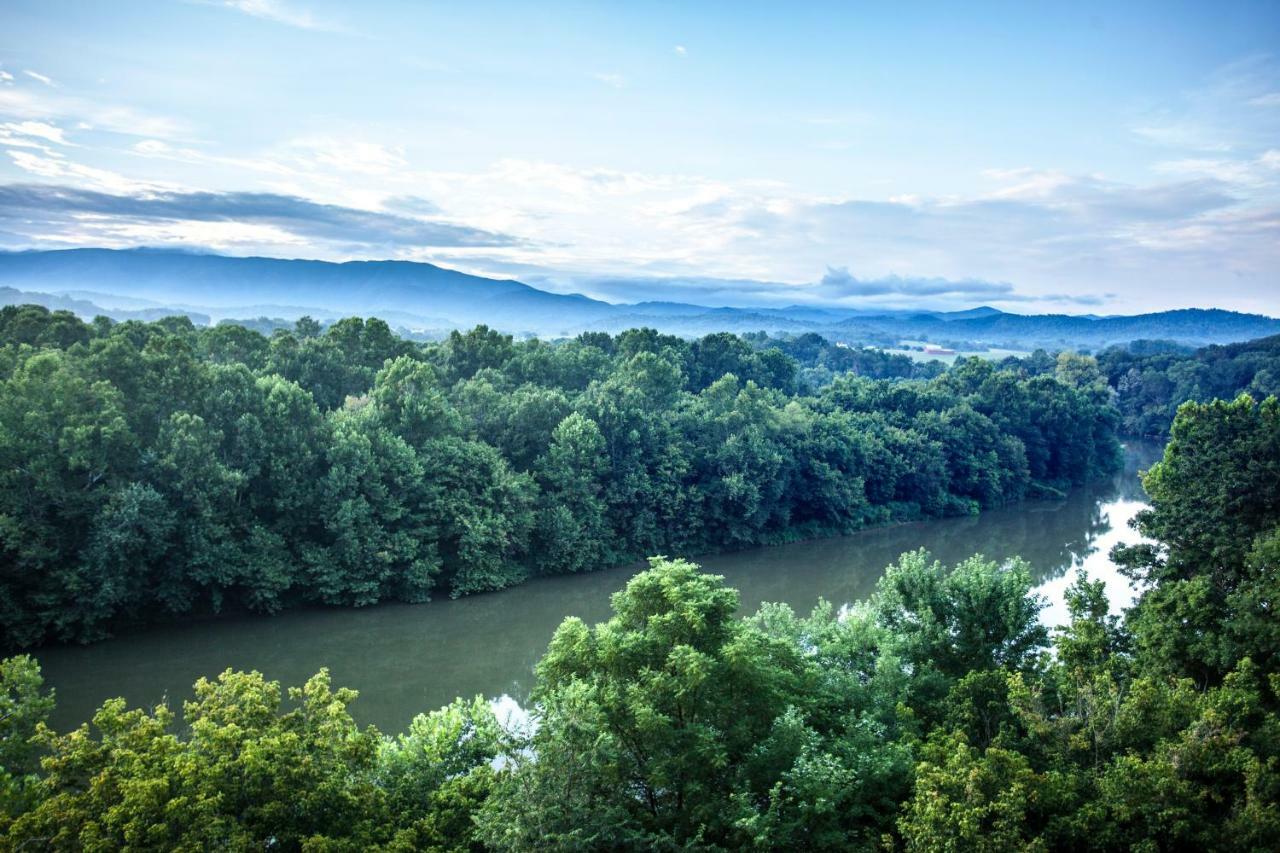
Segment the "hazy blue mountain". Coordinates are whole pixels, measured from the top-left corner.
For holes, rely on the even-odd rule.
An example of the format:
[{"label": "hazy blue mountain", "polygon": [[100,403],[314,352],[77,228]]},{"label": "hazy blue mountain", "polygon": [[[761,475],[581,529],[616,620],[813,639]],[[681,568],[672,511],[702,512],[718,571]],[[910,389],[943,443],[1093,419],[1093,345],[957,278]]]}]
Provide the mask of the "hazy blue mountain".
[{"label": "hazy blue mountain", "polygon": [[87,319],[101,315],[117,320],[135,320],[151,321],[178,314],[190,317],[193,323],[207,326],[212,319],[206,314],[165,306],[150,307],[133,309],[107,308],[84,299],[65,294],[53,294],[21,290],[0,285],[0,306],[32,304],[42,306],[53,311],[65,310]]},{"label": "hazy blue mountain", "polygon": [[789,333],[817,332],[835,341],[889,345],[902,340],[921,340],[968,349],[996,346],[1020,349],[1097,348],[1138,339],[1162,339],[1195,346],[1240,341],[1280,333],[1280,319],[1226,311],[1190,309],[1132,316],[1018,315],[983,306],[961,311],[893,311],[845,306],[713,307],[677,302],[608,303],[581,295],[549,293],[515,280],[479,277],[424,263],[396,261],[326,262],[322,261],[231,257],[166,250],[73,249],[52,251],[0,253],[0,285],[26,292],[4,298],[65,307],[87,317],[98,312],[119,318],[181,313],[213,320],[266,316],[290,321],[306,313],[323,320],[352,315],[377,316],[407,330],[441,330],[484,323],[510,332],[558,336],[589,330],[617,331],[637,326],[652,326],[673,334],[700,335],[715,331]]},{"label": "hazy blue mountain", "polygon": [[563,320],[575,325],[613,312],[613,306],[581,296],[546,293],[516,281],[477,277],[427,264],[396,261],[356,261],[344,263],[262,258],[242,258],[159,250],[76,249],[0,254],[0,284],[45,292],[90,290],[173,305],[199,306],[217,317],[265,313],[284,316],[314,311],[328,315],[380,315],[392,311],[403,320],[420,319],[425,326],[443,321],[461,326],[484,322],[506,328],[553,332]]},{"label": "hazy blue mountain", "polygon": [[933,315],[944,320],[950,320],[971,319],[996,315],[1003,313],[996,309],[989,306],[980,306],[968,310],[948,312],[938,312]]},{"label": "hazy blue mountain", "polygon": [[1170,311],[1130,316],[1095,317],[1068,315],[1022,315],[998,312],[956,319],[918,315],[907,318],[859,318],[843,323],[852,333],[860,326],[870,325],[880,331],[906,338],[924,339],[961,344],[970,343],[996,344],[1021,348],[1075,346],[1101,347],[1143,338],[1157,338],[1198,345],[1248,340],[1280,332],[1280,320],[1263,316],[1212,309],[1182,309]]}]

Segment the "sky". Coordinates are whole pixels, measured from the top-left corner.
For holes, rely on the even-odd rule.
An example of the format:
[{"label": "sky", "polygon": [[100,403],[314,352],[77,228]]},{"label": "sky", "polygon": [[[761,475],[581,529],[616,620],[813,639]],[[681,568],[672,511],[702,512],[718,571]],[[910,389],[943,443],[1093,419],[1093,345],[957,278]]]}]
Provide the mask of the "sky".
[{"label": "sky", "polygon": [[272,257],[417,260],[619,302],[659,299],[718,305],[830,304],[851,307],[963,308],[983,304],[1017,312],[1130,313],[1185,307],[1216,307],[1280,315],[1280,3],[1028,3],[461,3],[304,0],[1,0],[0,5],[0,249],[157,246]]}]

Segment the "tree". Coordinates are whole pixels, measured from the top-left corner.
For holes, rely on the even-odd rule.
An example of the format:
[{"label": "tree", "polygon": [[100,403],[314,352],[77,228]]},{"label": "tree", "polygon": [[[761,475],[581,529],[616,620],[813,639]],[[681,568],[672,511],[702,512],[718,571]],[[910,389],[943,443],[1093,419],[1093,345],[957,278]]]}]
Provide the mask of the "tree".
[{"label": "tree", "polygon": [[162,706],[151,713],[126,709],[123,700],[109,700],[93,719],[98,738],[85,726],[63,737],[45,733],[45,797],[12,825],[11,836],[16,843],[43,842],[55,848],[128,849],[202,849],[209,845],[234,849],[269,846],[291,849],[328,840],[375,841],[386,832],[387,813],[382,795],[372,782],[377,732],[357,730],[346,711],[355,691],[331,691],[324,671],[290,694],[296,708],[283,712],[279,685],[258,675],[226,672],[214,683],[202,679],[196,686],[196,699],[184,707],[188,736],[182,739],[168,731],[174,715]]},{"label": "tree", "polygon": [[691,342],[647,328],[564,341],[519,341],[483,326],[422,346],[396,336],[384,321],[351,317],[325,327],[303,317],[291,331],[282,322],[230,323],[198,330],[187,318],[85,325],[41,308],[0,313],[0,642],[10,649],[52,640],[92,640],[129,623],[236,607],[268,612],[307,602],[361,605],[392,598],[419,602],[441,587],[456,595],[508,586],[535,574],[617,565],[657,553],[691,553],[848,532],[870,524],[974,512],[1030,494],[1055,495],[1114,463],[1114,413],[1088,359],[1065,359],[1059,380],[1047,355],[1035,376],[973,358],[934,379],[897,381],[837,376],[814,397],[799,390],[792,354],[824,370],[917,377],[929,375],[809,335],[790,340],[716,334]]},{"label": "tree", "polygon": [[1241,657],[1252,654],[1269,661],[1277,651],[1274,632],[1249,628],[1270,613],[1269,595],[1262,592],[1275,584],[1266,569],[1273,547],[1267,543],[1280,522],[1280,402],[1273,397],[1259,404],[1243,394],[1233,402],[1189,403],[1180,407],[1164,457],[1143,479],[1153,504],[1134,519],[1137,531],[1156,542],[1118,548],[1112,555],[1132,578],[1148,586],[1130,617],[1139,648],[1151,665],[1207,683],[1219,681]]},{"label": "tree", "polygon": [[28,655],[0,660],[0,832],[4,831],[10,821],[30,808],[38,785],[38,747],[37,734],[45,723],[54,706],[53,693],[42,691],[43,681],[37,662]]},{"label": "tree", "polygon": [[600,484],[606,469],[605,440],[597,425],[579,413],[572,413],[560,422],[553,431],[550,446],[534,467],[541,492],[535,531],[531,550],[543,573],[574,572],[604,568],[609,536],[605,504],[600,495]]},{"label": "tree", "polygon": [[490,329],[486,326],[481,325],[465,333],[452,331],[440,352],[445,375],[450,383],[470,378],[483,368],[501,368],[514,354],[512,337]]},{"label": "tree", "polygon": [[1042,850],[1047,848],[1037,836],[1043,824],[1039,812],[1053,796],[1053,781],[1033,771],[1020,753],[997,747],[975,750],[958,734],[940,734],[927,742],[917,773],[914,795],[904,808],[898,826],[908,851],[983,851]]},{"label": "tree", "polygon": [[594,629],[571,617],[559,627],[539,668],[535,699],[542,710],[529,755],[501,785],[481,814],[481,834],[487,843],[506,849],[529,847],[731,845],[745,840],[736,823],[751,814],[751,781],[741,759],[767,740],[811,673],[795,646],[752,630],[734,618],[739,598],[716,577],[700,574],[692,563],[654,559],[649,570],[632,579],[613,599],[614,617]]},{"label": "tree", "polygon": [[1029,567],[1019,559],[1004,565],[975,556],[949,570],[922,550],[904,554],[896,565],[888,567],[878,584],[871,604],[879,622],[893,634],[897,653],[925,671],[929,669],[948,679],[956,679],[971,671],[1002,668],[1014,672],[1032,672],[1042,648],[1047,645],[1048,634],[1037,618],[1044,601],[1032,594]]},{"label": "tree", "polygon": [[410,601],[426,601],[441,572],[439,521],[427,509],[440,500],[439,486],[430,479],[416,449],[387,427],[373,406],[336,413],[325,454],[325,472],[319,484],[323,535],[303,545],[309,586],[320,601],[330,604],[368,605],[390,597]]},{"label": "tree", "polygon": [[110,383],[88,380],[71,357],[57,350],[35,353],[0,385],[0,638],[6,647],[33,645],[51,636],[66,639],[99,632],[101,620],[110,615],[111,601],[90,607],[100,580],[90,576],[78,557],[86,542],[91,520],[108,497],[114,476],[136,465],[137,446],[124,416],[122,396]]},{"label": "tree", "polygon": [[480,849],[474,817],[490,795],[498,775],[495,766],[507,739],[488,703],[479,695],[470,701],[459,699],[437,711],[415,717],[406,733],[384,740],[378,753],[377,785],[387,793],[389,810],[399,825],[406,827],[396,834],[395,845],[413,849],[460,850]]}]

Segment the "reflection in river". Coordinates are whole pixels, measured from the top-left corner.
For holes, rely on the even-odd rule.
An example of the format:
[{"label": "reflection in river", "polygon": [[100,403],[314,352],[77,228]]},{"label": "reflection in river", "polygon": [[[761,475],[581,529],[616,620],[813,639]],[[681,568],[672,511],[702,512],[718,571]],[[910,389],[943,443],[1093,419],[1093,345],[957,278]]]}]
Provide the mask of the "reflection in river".
[{"label": "reflection in river", "polygon": [[[329,667],[335,683],[361,691],[352,713],[386,731],[401,731],[415,714],[438,707],[459,695],[527,697],[534,667],[557,624],[569,614],[594,622],[608,617],[608,598],[638,567],[626,567],[589,574],[541,579],[507,591],[419,605],[384,605],[363,609],[310,610],[165,627],[85,647],[48,648],[38,651],[47,682],[58,691],[58,706],[52,723],[60,730],[86,720],[105,697],[124,696],[131,704],[177,703],[190,695],[190,686],[199,676],[212,676],[226,668],[255,669],[286,684],[300,684],[323,665]],[[948,565],[976,553],[999,559],[1020,555],[1029,562],[1050,603],[1043,620],[1052,627],[1066,619],[1060,598],[1076,566],[1107,580],[1114,607],[1129,603],[1130,590],[1106,557],[1115,541],[1137,539],[1126,523],[1144,504],[1137,473],[1159,457],[1160,447],[1140,442],[1127,448],[1125,470],[1112,479],[1077,490],[1062,501],[1029,502],[971,517],[924,522],[861,532],[853,535],[706,557],[699,561],[741,591],[744,609],[753,610],[763,601],[783,601],[806,613],[820,596],[839,605],[866,597],[882,571],[904,551],[924,547]]]}]

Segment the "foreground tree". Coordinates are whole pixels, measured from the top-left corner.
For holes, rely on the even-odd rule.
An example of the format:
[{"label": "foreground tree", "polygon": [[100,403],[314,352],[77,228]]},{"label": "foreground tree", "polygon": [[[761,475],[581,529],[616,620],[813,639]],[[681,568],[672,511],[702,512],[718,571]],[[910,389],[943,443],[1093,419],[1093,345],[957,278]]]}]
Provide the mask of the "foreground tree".
[{"label": "foreground tree", "polygon": [[752,803],[774,780],[754,780],[742,758],[768,745],[778,723],[815,674],[794,645],[749,629],[735,617],[738,594],[686,561],[656,559],[613,598],[614,617],[593,629],[573,618],[561,625],[539,667],[535,699],[543,709],[528,749],[481,814],[481,833],[488,843],[506,850],[535,847],[649,849],[686,846],[739,846],[746,840],[738,822],[752,813]]},{"label": "foreground tree", "polygon": [[1233,402],[1189,403],[1180,408],[1165,455],[1143,479],[1153,505],[1135,518],[1136,529],[1155,543],[1119,548],[1113,555],[1133,579],[1147,587],[1129,618],[1147,667],[1190,677],[1202,684],[1218,683],[1245,655],[1271,668],[1280,652],[1275,605],[1280,588],[1276,572],[1280,533],[1280,401],[1273,397],[1259,404],[1244,394]]},{"label": "foreground tree", "polygon": [[[25,802],[35,804],[8,825],[2,849],[106,850],[259,850],[472,849],[472,815],[491,789],[498,736],[497,722],[484,701],[458,702],[438,712],[415,719],[408,733],[392,741],[356,725],[347,710],[356,692],[332,687],[324,670],[284,698],[279,685],[257,674],[227,671],[215,681],[199,680],[194,701],[184,704],[184,725],[179,730],[169,709],[127,709],[123,700],[108,700],[88,724],[62,736],[37,723],[31,744],[43,747],[43,777],[29,783]],[[14,659],[3,664],[5,688],[19,693],[24,711],[0,732],[3,757],[19,770],[32,753],[16,750],[8,735],[48,711],[43,699],[34,699],[30,660]],[[23,805],[22,797],[6,800],[5,806]]]},{"label": "foreground tree", "polygon": [[29,656],[22,655],[0,661],[0,835],[12,819],[31,808],[39,789],[38,768],[39,744],[36,737],[54,706],[54,695],[42,690],[43,681],[37,662]]}]

